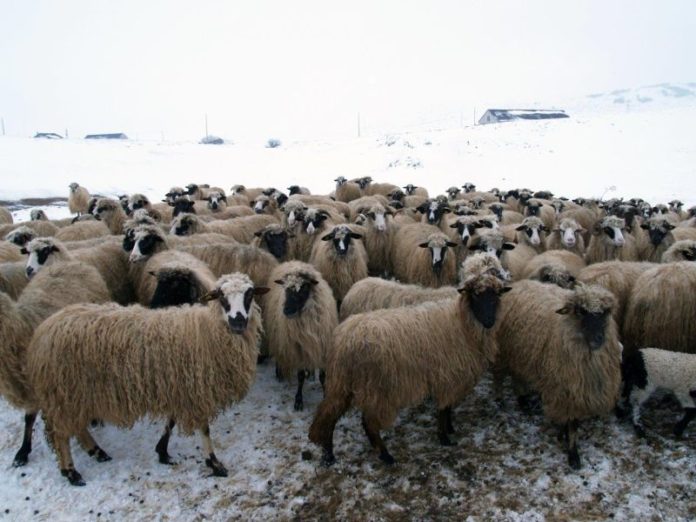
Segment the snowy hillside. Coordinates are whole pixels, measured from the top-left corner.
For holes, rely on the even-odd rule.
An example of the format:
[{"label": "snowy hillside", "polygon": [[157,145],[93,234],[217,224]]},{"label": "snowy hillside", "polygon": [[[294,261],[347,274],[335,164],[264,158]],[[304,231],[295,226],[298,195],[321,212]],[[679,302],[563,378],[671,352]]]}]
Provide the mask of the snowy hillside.
[{"label": "snowy hillside", "polygon": [[334,177],[371,175],[374,179],[402,184],[410,182],[426,186],[432,193],[440,193],[450,186],[472,181],[482,189],[524,187],[549,190],[568,196],[638,196],[654,202],[680,198],[689,206],[696,202],[696,85],[667,85],[593,95],[564,105],[571,117],[565,120],[529,121],[436,130],[422,130],[390,135],[379,134],[338,142],[284,142],[280,148],[268,149],[260,142],[206,147],[195,143],[134,141],[105,142],[77,140],[43,140],[8,137],[0,138],[0,201],[30,196],[67,196],[67,185],[74,180],[96,193],[111,195],[138,191],[158,200],[171,185],[184,185],[190,182],[207,182],[228,189],[232,184],[241,183],[250,186],[276,186],[283,189],[293,182],[305,185],[318,194],[331,191]]}]

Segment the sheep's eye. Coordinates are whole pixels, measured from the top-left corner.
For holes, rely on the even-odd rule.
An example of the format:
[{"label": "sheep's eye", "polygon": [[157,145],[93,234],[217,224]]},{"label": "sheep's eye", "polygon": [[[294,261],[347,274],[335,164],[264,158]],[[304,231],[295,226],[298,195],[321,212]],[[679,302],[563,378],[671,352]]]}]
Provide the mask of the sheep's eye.
[{"label": "sheep's eye", "polygon": [[374,212],[370,212],[369,214],[368,212],[368,216],[372,219],[374,220],[376,216]]},{"label": "sheep's eye", "polygon": [[229,312],[231,307],[230,306],[229,302],[227,300],[224,296],[219,297],[219,301],[222,307],[225,311],[225,312]]}]

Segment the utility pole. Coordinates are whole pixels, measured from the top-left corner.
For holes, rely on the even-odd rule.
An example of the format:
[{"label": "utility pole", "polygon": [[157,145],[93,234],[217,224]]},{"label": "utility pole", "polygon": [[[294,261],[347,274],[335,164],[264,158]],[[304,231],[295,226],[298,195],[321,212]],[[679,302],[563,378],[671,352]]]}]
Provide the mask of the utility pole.
[{"label": "utility pole", "polygon": [[208,121],[207,112],[205,115],[205,135],[207,138],[208,134]]},{"label": "utility pole", "polygon": [[361,123],[360,114],[358,111],[357,118],[357,136],[360,137],[361,137]]},{"label": "utility pole", "polygon": [[5,136],[5,129],[4,118],[0,118],[0,122],[2,130],[2,135]]}]

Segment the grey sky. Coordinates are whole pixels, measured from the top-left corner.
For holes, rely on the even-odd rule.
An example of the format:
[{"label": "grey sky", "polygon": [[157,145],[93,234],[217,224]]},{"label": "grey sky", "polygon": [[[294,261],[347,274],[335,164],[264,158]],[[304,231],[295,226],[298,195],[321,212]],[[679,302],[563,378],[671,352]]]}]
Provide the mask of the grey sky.
[{"label": "grey sky", "polygon": [[545,102],[623,87],[696,80],[696,2],[690,1],[355,1],[210,1],[0,0],[0,113],[10,134],[28,134],[38,130],[70,130],[72,136],[101,131],[123,131],[134,136],[194,139],[202,135],[203,113],[208,112],[212,132],[235,139],[354,136],[357,111],[367,127],[390,129],[448,112],[511,103]]}]

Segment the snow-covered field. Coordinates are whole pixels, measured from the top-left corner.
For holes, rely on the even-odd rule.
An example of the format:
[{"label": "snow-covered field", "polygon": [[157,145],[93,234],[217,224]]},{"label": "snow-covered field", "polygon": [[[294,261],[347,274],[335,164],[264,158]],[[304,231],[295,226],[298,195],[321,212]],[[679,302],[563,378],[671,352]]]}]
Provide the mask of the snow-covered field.
[{"label": "snow-covered field", "polygon": [[[43,436],[43,425],[37,421],[30,463],[20,470],[9,467],[21,440],[22,414],[0,400],[0,425],[6,434],[0,441],[0,519],[80,520],[327,519],[360,520],[446,519],[501,520],[696,520],[696,423],[679,442],[670,433],[680,414],[671,402],[650,401],[644,417],[649,439],[637,440],[629,426],[609,417],[582,424],[580,450],[585,467],[578,473],[569,469],[553,428],[540,417],[519,413],[510,394],[504,411],[495,406],[488,377],[455,411],[456,448],[439,447],[432,403],[404,411],[384,439],[399,463],[388,469],[370,449],[355,412],[339,422],[335,437],[337,464],[328,470],[319,466],[320,451],[307,440],[308,427],[322,393],[317,380],[305,385],[305,412],[293,411],[294,383],[276,381],[271,363],[258,366],[258,377],[248,397],[223,414],[210,426],[217,455],[230,471],[229,478],[209,478],[197,437],[174,436],[169,448],[178,465],[171,467],[159,465],[154,450],[163,422],[142,421],[129,431],[106,426],[93,429],[95,438],[114,460],[99,465],[74,445],[75,464],[87,482],[86,488],[72,488],[61,475]],[[157,201],[171,185],[206,182],[228,188],[233,184],[286,187],[295,182],[323,194],[332,189],[334,177],[372,175],[374,180],[421,184],[434,193],[471,180],[483,189],[527,186],[569,196],[640,196],[654,202],[680,198],[689,206],[696,204],[696,94],[696,86],[687,83],[680,92],[664,86],[596,95],[565,107],[572,117],[566,120],[515,123],[459,128],[426,128],[406,133],[383,133],[341,142],[286,142],[278,149],[265,149],[262,144],[203,146],[192,143],[49,141],[0,136],[0,200],[67,195],[67,185],[74,180],[103,195],[143,192]],[[55,218],[67,215],[65,206],[50,206],[47,214]],[[17,220],[27,219],[28,209],[16,211]]]}]

